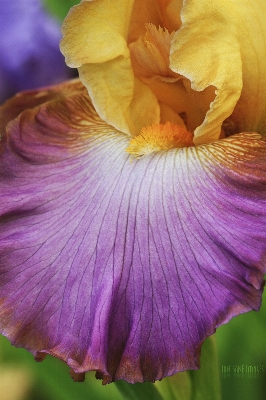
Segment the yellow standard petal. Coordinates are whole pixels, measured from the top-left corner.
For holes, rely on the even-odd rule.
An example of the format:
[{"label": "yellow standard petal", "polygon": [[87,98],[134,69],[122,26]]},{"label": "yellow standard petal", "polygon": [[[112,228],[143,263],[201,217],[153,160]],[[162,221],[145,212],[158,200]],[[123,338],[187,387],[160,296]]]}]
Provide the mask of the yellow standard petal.
[{"label": "yellow standard petal", "polygon": [[65,56],[67,65],[78,68],[82,65],[89,63],[102,63],[120,56],[127,58],[129,54],[126,41],[133,0],[99,0],[93,1],[83,0],[81,3],[71,8],[62,26],[62,30],[63,38],[60,45],[61,50]]},{"label": "yellow standard petal", "polygon": [[159,105],[156,97],[148,86],[136,79],[133,72],[127,41],[130,21],[134,0],[97,0],[95,1],[83,1],[78,5],[72,8],[66,18],[62,27],[63,38],[61,42],[61,50],[65,56],[67,64],[72,67],[78,67],[81,80],[86,87],[98,113],[105,121],[124,133],[135,135],[144,124],[159,123]]},{"label": "yellow standard petal", "polygon": [[266,0],[260,0],[132,0],[83,0],[80,4],[72,8],[63,25],[63,37],[61,47],[68,65],[79,69],[80,77],[87,90],[100,117],[109,124],[132,137],[138,135],[143,127],[169,122],[179,125],[185,125],[188,132],[193,132],[195,145],[210,143],[226,136],[246,131],[257,131],[263,135],[266,130],[266,25],[264,21],[266,13]]},{"label": "yellow standard petal", "polygon": [[211,142],[219,138],[223,121],[230,116],[235,132],[251,130],[265,131],[266,105],[265,99],[266,81],[265,65],[266,51],[266,27],[265,23],[266,7],[266,0],[212,0],[187,0],[182,10],[181,17],[183,23],[180,30],[176,33],[171,46],[170,68],[174,71],[187,77],[191,82],[191,88],[200,91],[212,85],[216,88],[216,96],[210,107],[203,122],[195,131],[194,143],[198,144]]}]

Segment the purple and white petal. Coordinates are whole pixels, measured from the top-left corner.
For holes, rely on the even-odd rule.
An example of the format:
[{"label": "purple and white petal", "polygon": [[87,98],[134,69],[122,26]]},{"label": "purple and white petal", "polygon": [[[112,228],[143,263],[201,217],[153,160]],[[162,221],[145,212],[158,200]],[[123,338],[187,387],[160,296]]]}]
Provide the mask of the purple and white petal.
[{"label": "purple and white petal", "polygon": [[76,379],[81,379],[86,371],[95,369],[105,384],[121,378],[131,382],[153,381],[183,370],[199,368],[200,345],[218,326],[237,314],[260,307],[266,256],[266,142],[256,133],[245,133],[207,145],[160,152],[135,161],[125,152],[129,139],[106,124],[97,117],[85,94],[79,90],[78,81],[67,85],[73,85],[72,96],[50,89],[50,100],[41,105],[25,110],[7,125],[7,133],[4,137],[0,164],[0,329],[14,344],[27,348],[39,361],[47,353],[64,360],[71,368]]}]

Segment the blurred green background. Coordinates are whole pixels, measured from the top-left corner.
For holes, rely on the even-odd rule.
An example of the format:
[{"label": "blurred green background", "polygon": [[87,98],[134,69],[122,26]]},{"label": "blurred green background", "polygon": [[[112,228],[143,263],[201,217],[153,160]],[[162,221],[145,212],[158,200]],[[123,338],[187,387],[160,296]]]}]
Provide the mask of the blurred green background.
[{"label": "blurred green background", "polygon": [[43,0],[43,3],[46,8],[51,14],[55,16],[60,20],[62,21],[66,15],[68,11],[73,5],[77,4],[81,1],[79,0]]},{"label": "blurred green background", "polygon": [[[48,356],[43,363],[36,363],[31,355],[24,350],[12,347],[6,338],[0,336],[0,400],[7,400],[99,400],[119,400],[126,399],[147,400],[151,398],[155,400],[164,399],[189,400],[216,400],[215,394],[209,394],[209,398],[190,392],[186,392],[189,374],[179,374],[169,380],[164,380],[160,383],[155,385],[151,384],[134,385],[134,390],[130,391],[131,385],[121,382],[121,383],[104,386],[94,378],[94,373],[88,373],[84,383],[73,383],[69,375],[68,367],[58,360]],[[193,379],[200,386],[201,382],[208,381],[209,386],[216,385],[218,389],[217,372],[220,380],[222,395],[222,400],[264,400],[266,391],[266,352],[265,348],[266,334],[266,293],[260,312],[251,312],[232,319],[229,324],[220,327],[215,335],[217,342],[218,361],[215,366],[209,356],[209,350],[203,351],[202,364],[204,375],[200,372],[196,372]],[[43,0],[44,4],[48,11],[61,22],[71,6],[78,3],[78,0]]]}]

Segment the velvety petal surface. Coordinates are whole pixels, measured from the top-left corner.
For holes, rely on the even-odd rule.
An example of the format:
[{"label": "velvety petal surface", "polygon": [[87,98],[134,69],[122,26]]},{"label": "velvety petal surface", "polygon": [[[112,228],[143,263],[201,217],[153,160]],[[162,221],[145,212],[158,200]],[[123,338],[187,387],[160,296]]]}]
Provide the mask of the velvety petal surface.
[{"label": "velvety petal surface", "polygon": [[40,361],[47,352],[65,361],[74,371],[74,379],[82,379],[84,371],[95,370],[106,383],[120,378],[131,382],[160,379],[175,372],[199,367],[200,346],[206,337],[214,332],[216,327],[238,314],[260,306],[266,255],[266,144],[257,133],[240,134],[213,144],[167,151],[133,160],[125,151],[129,141],[127,136],[118,132],[99,119],[77,80],[62,89],[47,89],[43,104],[24,111],[7,125],[7,133],[3,140],[0,167],[0,322],[1,332],[12,340],[14,345],[27,347]]}]

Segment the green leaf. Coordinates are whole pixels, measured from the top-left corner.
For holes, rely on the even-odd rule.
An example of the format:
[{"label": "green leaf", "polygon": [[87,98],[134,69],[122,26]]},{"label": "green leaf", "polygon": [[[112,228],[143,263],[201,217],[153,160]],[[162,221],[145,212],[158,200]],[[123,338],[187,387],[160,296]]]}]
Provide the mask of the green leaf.
[{"label": "green leaf", "polygon": [[60,20],[62,21],[64,19],[68,12],[71,7],[81,2],[79,1],[81,0],[43,0],[43,3],[46,8],[49,12]]},{"label": "green leaf", "polygon": [[161,381],[156,382],[156,386],[161,394],[165,400],[194,400],[191,396],[192,390],[192,386],[190,377],[188,372],[182,372],[174,375],[170,377],[166,377]]},{"label": "green leaf", "polygon": [[218,362],[216,343],[216,339],[215,336],[211,336],[206,339],[202,347],[201,364],[201,368],[196,371],[189,371],[190,376],[192,384],[192,395],[191,399],[196,400],[221,400],[220,373]]},{"label": "green leaf", "polygon": [[213,336],[207,338],[202,347],[201,356],[201,367],[199,370],[182,372],[169,377],[164,378],[161,382],[156,382],[156,386],[159,391],[165,400],[221,400],[219,372],[216,348],[215,337]]},{"label": "green leaf", "polygon": [[123,396],[123,400],[161,400],[165,399],[160,394],[155,385],[155,384],[146,382],[144,383],[127,384],[129,383],[122,381],[117,381],[119,382],[115,382],[116,387],[117,387]]}]

